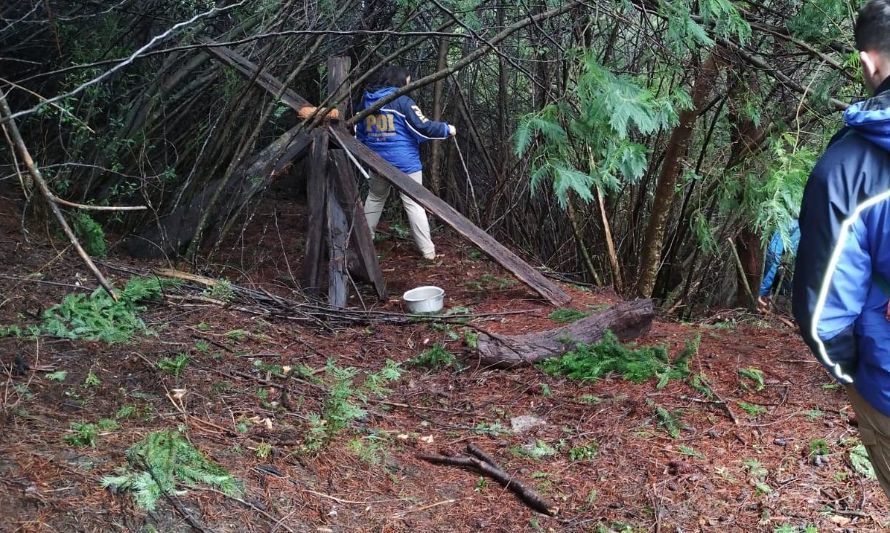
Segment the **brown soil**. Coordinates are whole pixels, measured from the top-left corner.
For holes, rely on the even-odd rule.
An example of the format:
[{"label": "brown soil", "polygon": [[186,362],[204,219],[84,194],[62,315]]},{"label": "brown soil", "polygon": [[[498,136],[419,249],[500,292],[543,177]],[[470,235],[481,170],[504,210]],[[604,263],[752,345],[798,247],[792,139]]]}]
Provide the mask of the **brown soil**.
[{"label": "brown soil", "polygon": [[[686,340],[701,334],[701,349],[692,362],[694,373],[703,373],[739,420],[736,425],[719,403],[708,402],[686,382],[674,381],[659,391],[654,381],[636,385],[615,377],[587,383],[547,375],[537,369],[503,370],[480,368],[462,341],[460,325],[445,330],[424,324],[359,326],[328,332],[193,301],[178,300],[151,306],[143,316],[154,334],[120,345],[52,339],[0,338],[0,389],[0,531],[190,530],[183,513],[191,513],[207,531],[598,531],[772,531],[784,525],[832,530],[880,531],[887,523],[888,502],[875,481],[864,479],[852,469],[848,454],[857,434],[846,398],[809,354],[793,330],[755,316],[725,312],[700,323],[684,324],[659,319],[641,344],[666,344],[675,354]],[[510,335],[553,328],[549,306],[453,236],[442,232],[434,237],[445,258],[434,265],[421,261],[408,240],[390,238],[377,245],[393,299],[378,305],[367,287],[361,287],[364,304],[398,312],[398,295],[408,287],[432,283],[446,288],[448,307],[468,307],[475,313],[508,313],[477,319],[473,324]],[[316,455],[300,454],[309,415],[319,411],[324,392],[296,381],[290,385],[288,409],[280,406],[280,389],[267,386],[252,361],[323,368],[328,361],[360,370],[359,378],[382,367],[388,358],[402,363],[438,342],[459,356],[466,368],[436,370],[408,367],[385,398],[367,401],[367,414]],[[128,494],[111,494],[99,481],[126,463],[125,450],[150,431],[181,427],[194,445],[245,483],[245,504],[199,487],[179,496],[180,511],[163,499],[151,513],[137,508]],[[12,202],[0,198],[0,324],[37,323],[40,312],[76,288],[43,283],[96,286],[74,256],[35,231],[26,243]],[[234,283],[293,297],[291,272],[298,276],[303,218],[295,205],[262,208],[244,233],[223,248],[206,273],[228,277]],[[486,450],[507,470],[561,508],[555,518],[537,514],[491,480],[484,483],[476,473],[417,460],[418,452],[460,451],[471,441]],[[62,441],[72,423],[111,417],[125,404],[137,406],[139,417],[122,420],[120,429],[100,434],[96,447],[74,447]],[[577,309],[586,310],[618,301],[617,296],[568,286]],[[186,351],[193,359],[179,378],[157,370],[154,361]],[[658,424],[656,405],[676,413],[683,426],[675,439]],[[540,416],[547,424],[517,435],[510,430],[510,419],[520,415]],[[541,440],[557,452],[536,461],[516,453],[520,447]],[[361,457],[348,444],[355,439],[380,442],[378,455]],[[758,391],[737,372],[751,366],[765,374],[765,389]],[[570,449],[594,442],[599,448],[592,460],[571,461]],[[109,264],[141,268],[159,266],[112,255]],[[811,455],[811,442],[823,438],[830,452],[823,460]],[[759,490],[751,474],[753,460],[766,470]],[[169,395],[171,389],[187,389],[181,408]],[[225,335],[236,328],[254,334],[240,341]],[[55,369],[68,371],[64,383],[46,379]],[[762,407],[762,415],[748,415],[739,401]],[[83,386],[90,371],[102,381],[96,388]],[[269,457],[259,457],[263,442],[272,446]],[[203,339],[212,349],[202,353],[195,344]],[[119,284],[128,276],[108,269]],[[31,368],[15,374],[16,360]]]}]

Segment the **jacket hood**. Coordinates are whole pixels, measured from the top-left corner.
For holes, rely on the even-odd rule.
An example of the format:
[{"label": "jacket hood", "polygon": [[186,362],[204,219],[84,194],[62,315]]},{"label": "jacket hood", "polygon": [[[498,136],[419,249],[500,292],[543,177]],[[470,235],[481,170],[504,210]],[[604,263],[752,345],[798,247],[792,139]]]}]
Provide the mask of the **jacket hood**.
[{"label": "jacket hood", "polygon": [[363,101],[363,107],[367,107],[382,98],[396,92],[397,88],[393,87],[385,87],[381,88],[377,88],[373,90],[369,91],[365,91]]},{"label": "jacket hood", "polygon": [[852,104],[844,113],[845,123],[851,128],[867,139],[885,150],[890,151],[890,80],[886,80],[881,86],[874,97]]}]

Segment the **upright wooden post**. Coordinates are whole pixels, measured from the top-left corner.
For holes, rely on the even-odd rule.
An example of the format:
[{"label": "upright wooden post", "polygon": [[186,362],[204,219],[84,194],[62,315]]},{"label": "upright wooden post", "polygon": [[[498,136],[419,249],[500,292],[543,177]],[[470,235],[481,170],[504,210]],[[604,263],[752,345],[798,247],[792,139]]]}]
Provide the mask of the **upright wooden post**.
[{"label": "upright wooden post", "polygon": [[[329,164],[326,177],[328,181],[326,202],[327,208],[327,241],[329,253],[328,276],[328,302],[330,306],[337,308],[345,307],[347,303],[348,285],[348,275],[346,253],[349,232],[346,213],[344,211],[342,196],[338,195],[338,189],[332,185],[337,179],[338,171],[334,164]],[[332,98],[338,98],[346,88],[345,82],[350,66],[350,57],[330,57],[327,62],[328,77],[327,82],[327,97]],[[341,103],[338,107],[341,116],[345,109],[345,103]]]},{"label": "upright wooden post", "polygon": [[361,270],[360,274],[373,284],[379,299],[384,302],[388,297],[384,279],[379,264],[374,246],[364,213],[363,205],[360,199],[353,167],[344,151],[340,149],[331,149],[331,168],[333,196],[338,199],[346,215],[349,229],[349,245],[355,253]]},{"label": "upright wooden post", "polygon": [[318,294],[320,290],[320,267],[323,256],[324,233],[326,214],[328,151],[328,141],[329,137],[325,131],[318,129],[311,132],[312,143],[310,154],[310,171],[307,188],[308,215],[306,241],[306,249],[303,268],[303,289],[310,294]]}]

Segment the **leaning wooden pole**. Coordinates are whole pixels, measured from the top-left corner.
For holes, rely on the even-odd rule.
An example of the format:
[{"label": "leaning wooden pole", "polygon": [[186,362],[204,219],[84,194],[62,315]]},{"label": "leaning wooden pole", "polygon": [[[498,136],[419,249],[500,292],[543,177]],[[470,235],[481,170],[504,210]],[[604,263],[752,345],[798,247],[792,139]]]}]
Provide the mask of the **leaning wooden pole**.
[{"label": "leaning wooden pole", "polygon": [[461,235],[466,238],[506,269],[550,302],[558,306],[566,305],[572,298],[558,286],[523,260],[442,200],[358,141],[343,128],[328,127],[338,144],[377,173],[419,204],[426,210],[445,222]]},{"label": "leaning wooden pole", "polygon": [[82,246],[64,217],[59,207],[55,196],[50,190],[47,184],[32,158],[14,120],[4,94],[0,91],[0,116],[7,121],[2,126],[10,135],[14,145],[14,149],[18,151],[33,180],[37,185],[39,190],[65,234],[81,258],[100,284],[115,301],[117,296],[111,284],[100,271]]}]

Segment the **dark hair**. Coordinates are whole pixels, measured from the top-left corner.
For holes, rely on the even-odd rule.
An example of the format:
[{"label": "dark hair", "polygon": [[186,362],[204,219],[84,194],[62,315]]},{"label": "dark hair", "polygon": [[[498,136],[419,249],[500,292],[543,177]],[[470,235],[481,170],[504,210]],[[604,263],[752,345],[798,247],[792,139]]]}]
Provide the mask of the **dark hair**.
[{"label": "dark hair", "polygon": [[890,54],[890,0],[869,0],[859,11],[854,31],[856,48],[861,51],[875,51],[886,54]]},{"label": "dark hair", "polygon": [[388,65],[381,68],[371,76],[367,83],[367,89],[371,90],[388,87],[395,87],[399,88],[405,86],[410,73],[406,68],[399,66],[392,66]]}]

